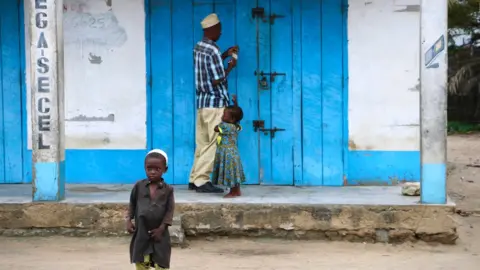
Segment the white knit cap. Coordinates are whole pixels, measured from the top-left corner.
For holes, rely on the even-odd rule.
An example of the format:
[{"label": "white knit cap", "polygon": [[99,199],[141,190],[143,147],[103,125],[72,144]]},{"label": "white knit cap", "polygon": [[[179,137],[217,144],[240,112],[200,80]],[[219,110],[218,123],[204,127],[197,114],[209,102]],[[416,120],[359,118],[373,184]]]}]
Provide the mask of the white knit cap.
[{"label": "white knit cap", "polygon": [[216,25],[220,22],[218,17],[217,14],[213,13],[207,16],[201,21],[201,25],[203,29],[209,28]]},{"label": "white knit cap", "polygon": [[150,151],[147,154],[147,156],[152,153],[157,153],[161,155],[165,158],[167,167],[168,165],[168,157],[165,151],[164,151],[160,149],[154,149]]}]

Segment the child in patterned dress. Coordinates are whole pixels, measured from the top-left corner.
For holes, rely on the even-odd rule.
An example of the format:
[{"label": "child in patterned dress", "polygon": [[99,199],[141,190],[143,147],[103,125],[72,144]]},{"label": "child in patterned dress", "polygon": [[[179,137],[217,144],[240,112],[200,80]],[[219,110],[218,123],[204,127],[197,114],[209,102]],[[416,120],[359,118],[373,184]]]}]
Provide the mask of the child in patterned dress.
[{"label": "child in patterned dress", "polygon": [[214,184],[218,184],[230,187],[230,190],[228,194],[223,197],[226,198],[231,198],[241,196],[240,185],[245,181],[245,177],[238,149],[237,144],[238,132],[242,129],[239,123],[243,117],[243,111],[238,105],[236,97],[233,94],[232,99],[234,105],[225,108],[222,118],[222,122],[215,127],[215,131],[219,133],[217,140],[218,145],[216,152],[212,179]]}]

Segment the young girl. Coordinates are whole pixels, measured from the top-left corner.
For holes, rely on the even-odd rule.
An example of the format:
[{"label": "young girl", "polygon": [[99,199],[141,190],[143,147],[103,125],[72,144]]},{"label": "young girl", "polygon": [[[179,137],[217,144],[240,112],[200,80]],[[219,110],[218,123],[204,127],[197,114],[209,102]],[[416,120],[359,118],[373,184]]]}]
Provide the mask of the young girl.
[{"label": "young girl", "polygon": [[243,111],[238,105],[236,96],[232,96],[232,98],[234,105],[225,108],[222,118],[222,122],[215,127],[215,131],[219,133],[217,140],[218,145],[216,152],[213,170],[213,183],[224,185],[230,187],[230,192],[223,197],[227,198],[241,196],[240,185],[241,183],[245,182],[245,177],[237,146],[237,140],[238,132],[242,130],[239,124],[243,117]]},{"label": "young girl", "polygon": [[[126,223],[127,231],[133,235],[130,245],[130,255],[131,263],[135,264],[137,270],[146,270],[152,268],[159,270],[169,269],[170,265],[171,247],[168,227],[172,225],[175,202],[173,188],[164,182],[162,176],[167,171],[168,165],[168,158],[165,152],[159,149],[154,149],[147,154],[144,164],[147,179],[139,181],[135,184],[131,193],[128,214],[126,218]],[[135,219],[135,225],[131,222]]]}]

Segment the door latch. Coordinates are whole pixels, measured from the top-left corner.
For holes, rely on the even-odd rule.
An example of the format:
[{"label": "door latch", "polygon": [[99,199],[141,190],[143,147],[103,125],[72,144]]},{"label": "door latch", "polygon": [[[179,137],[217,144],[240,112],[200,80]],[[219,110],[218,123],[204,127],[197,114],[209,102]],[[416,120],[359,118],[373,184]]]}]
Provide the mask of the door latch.
[{"label": "door latch", "polygon": [[279,18],[283,18],[286,16],[282,15],[278,15],[274,13],[271,15],[270,16],[270,24],[273,25],[275,21],[275,19]]},{"label": "door latch", "polygon": [[253,120],[253,125],[255,133],[256,132],[260,129],[263,129],[264,127],[264,120]]},{"label": "door latch", "polygon": [[262,76],[261,79],[258,80],[258,84],[260,89],[263,90],[268,90],[269,88],[269,86],[267,80],[265,76]]},{"label": "door latch", "polygon": [[263,7],[258,7],[252,8],[252,17],[253,19],[258,18],[262,20],[264,22],[266,22],[265,17],[265,11]]},{"label": "door latch", "polygon": [[[266,16],[265,13],[265,9],[262,7],[258,7],[252,8],[252,17],[253,19],[258,18],[262,20],[262,22],[267,22]],[[276,18],[283,18],[286,16],[282,15],[279,15],[274,13],[269,16],[268,15],[269,22],[272,26],[274,23]]]},{"label": "door latch", "polygon": [[286,76],[286,73],[277,73],[279,72],[266,73],[262,71],[260,72],[255,71],[254,74],[256,76],[264,77],[265,76],[270,76],[270,82],[274,82],[275,81],[275,77],[278,76]]},{"label": "door latch", "polygon": [[265,129],[263,128],[259,129],[262,133],[263,131],[265,135],[268,135],[269,131],[270,133],[270,137],[273,138],[275,137],[275,133],[279,131],[285,131],[285,129],[277,128],[275,127],[271,129]]}]

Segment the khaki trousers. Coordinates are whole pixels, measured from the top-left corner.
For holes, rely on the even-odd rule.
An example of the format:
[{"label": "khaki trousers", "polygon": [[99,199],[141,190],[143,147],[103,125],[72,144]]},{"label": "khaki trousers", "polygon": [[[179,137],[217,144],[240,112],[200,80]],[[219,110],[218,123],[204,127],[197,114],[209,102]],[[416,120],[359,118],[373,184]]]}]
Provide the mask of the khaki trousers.
[{"label": "khaki trousers", "polygon": [[203,108],[197,110],[196,125],[196,146],[193,166],[191,172],[189,182],[194,184],[199,187],[210,181],[210,176],[213,170],[213,166],[216,152],[216,139],[218,134],[214,130],[215,126],[221,123],[221,119],[223,114],[224,108]]}]

